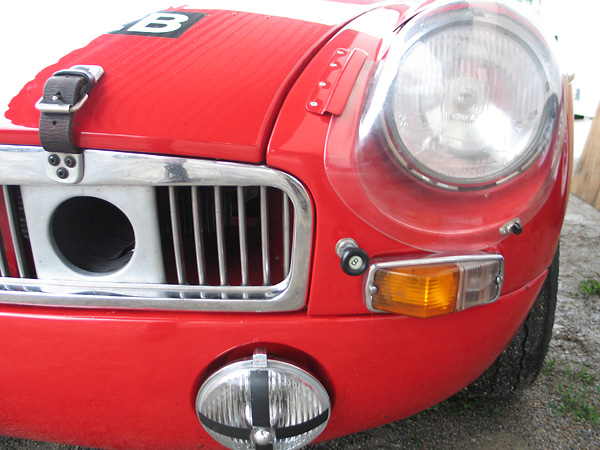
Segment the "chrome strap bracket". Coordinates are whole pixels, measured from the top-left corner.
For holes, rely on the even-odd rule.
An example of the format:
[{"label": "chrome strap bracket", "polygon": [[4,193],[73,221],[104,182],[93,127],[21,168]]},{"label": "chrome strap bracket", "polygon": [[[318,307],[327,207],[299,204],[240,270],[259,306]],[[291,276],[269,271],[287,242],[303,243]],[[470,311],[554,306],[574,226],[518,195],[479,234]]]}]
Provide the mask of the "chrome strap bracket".
[{"label": "chrome strap bracket", "polygon": [[45,166],[47,176],[54,181],[67,184],[77,184],[82,180],[84,173],[84,153],[51,153],[47,156],[47,160]]}]

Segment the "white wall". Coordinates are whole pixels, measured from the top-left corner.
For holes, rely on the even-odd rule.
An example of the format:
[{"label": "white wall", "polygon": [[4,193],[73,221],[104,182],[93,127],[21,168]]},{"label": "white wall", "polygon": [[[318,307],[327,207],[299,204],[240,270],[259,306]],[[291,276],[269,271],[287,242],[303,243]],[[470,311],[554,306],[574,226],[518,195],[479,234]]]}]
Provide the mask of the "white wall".
[{"label": "white wall", "polygon": [[540,16],[548,31],[557,36],[563,65],[563,71],[570,73],[575,73],[575,79],[573,83],[575,99],[575,114],[590,117],[594,116],[600,100],[600,24],[598,20],[600,16],[600,3],[595,0],[540,0]]}]

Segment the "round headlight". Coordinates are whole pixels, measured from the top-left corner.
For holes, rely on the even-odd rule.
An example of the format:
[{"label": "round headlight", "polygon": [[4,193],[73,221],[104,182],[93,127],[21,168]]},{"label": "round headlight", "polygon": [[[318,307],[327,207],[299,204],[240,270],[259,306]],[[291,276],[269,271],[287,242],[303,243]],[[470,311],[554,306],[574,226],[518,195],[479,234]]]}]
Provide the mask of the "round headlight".
[{"label": "round headlight", "polygon": [[548,147],[556,122],[561,84],[558,68],[549,51],[547,42],[520,16],[510,14],[510,7],[496,3],[472,3],[459,2],[438,7],[406,25],[399,35],[400,44],[383,71],[392,70],[391,83],[383,107],[384,128],[389,146],[397,159],[410,171],[429,183],[443,187],[477,188],[501,182],[525,170]]}]

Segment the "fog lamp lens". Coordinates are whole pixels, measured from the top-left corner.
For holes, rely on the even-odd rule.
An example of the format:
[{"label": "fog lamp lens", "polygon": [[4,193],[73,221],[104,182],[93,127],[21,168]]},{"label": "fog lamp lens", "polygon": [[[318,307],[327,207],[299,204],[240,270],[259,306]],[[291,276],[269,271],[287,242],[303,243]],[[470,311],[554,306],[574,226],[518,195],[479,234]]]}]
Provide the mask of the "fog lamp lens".
[{"label": "fog lamp lens", "polygon": [[372,266],[368,279],[368,307],[373,311],[381,311],[423,318],[434,317],[493,302],[499,298],[503,277],[503,258],[497,254],[481,256],[441,257],[419,260],[377,263]]},{"label": "fog lamp lens", "polygon": [[266,359],[266,355],[257,353],[253,359],[230,364],[213,374],[202,386],[197,397],[196,406],[198,418],[207,432],[216,440],[227,448],[240,450],[257,449],[291,450],[303,447],[314,439],[323,431],[329,418],[330,410],[330,402],[327,393],[321,384],[309,373],[292,364]]}]

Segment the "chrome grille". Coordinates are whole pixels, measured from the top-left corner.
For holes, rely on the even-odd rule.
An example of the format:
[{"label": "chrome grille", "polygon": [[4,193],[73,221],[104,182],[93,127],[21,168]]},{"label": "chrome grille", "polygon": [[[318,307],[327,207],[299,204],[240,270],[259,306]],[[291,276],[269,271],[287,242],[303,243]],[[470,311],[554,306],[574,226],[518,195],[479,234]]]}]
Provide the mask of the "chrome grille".
[{"label": "chrome grille", "polygon": [[[278,189],[262,186],[206,186],[171,186],[167,188],[157,188],[158,208],[162,211],[169,211],[168,217],[164,215],[161,225],[162,246],[165,260],[173,262],[165,264],[174,268],[173,273],[167,273],[168,282],[181,285],[218,286],[268,286],[282,283],[289,274],[293,227],[289,196]],[[276,236],[277,248],[273,248],[272,237]]]},{"label": "chrome grille", "polygon": [[[38,147],[0,146],[0,156],[4,162],[0,170],[4,208],[0,212],[1,237],[0,272],[0,302],[46,305],[232,311],[287,311],[300,309],[305,303],[312,230],[312,213],[307,193],[298,181],[285,173],[263,166],[92,150],[85,151],[85,173],[82,182],[71,186],[60,185],[48,178],[45,165],[48,154]],[[73,198],[81,206],[88,197],[97,197],[124,213],[135,233],[135,245],[130,249],[124,247],[125,263],[117,269],[98,273],[86,266],[81,268],[60,251],[60,241],[71,235],[67,232],[55,236],[57,210]],[[81,208],[77,205],[70,214],[78,214]],[[68,223],[72,217],[68,215],[61,223]],[[110,230],[111,222],[100,228]]]}]

